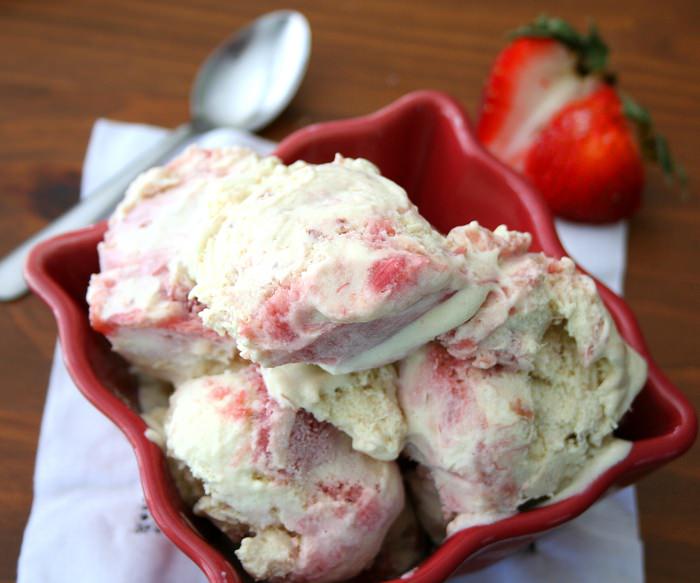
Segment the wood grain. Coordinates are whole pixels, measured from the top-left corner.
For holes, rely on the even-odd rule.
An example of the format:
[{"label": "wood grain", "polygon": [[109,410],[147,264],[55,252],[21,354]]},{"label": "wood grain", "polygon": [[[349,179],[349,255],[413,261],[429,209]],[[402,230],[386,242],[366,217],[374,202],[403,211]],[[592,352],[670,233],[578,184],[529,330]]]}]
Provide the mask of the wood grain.
[{"label": "wood grain", "polygon": [[[504,32],[542,12],[561,15],[581,26],[592,16],[615,49],[614,63],[622,73],[623,87],[653,111],[658,128],[666,134],[691,178],[691,196],[685,201],[671,193],[655,171],[650,173],[645,206],[631,224],[627,295],[659,364],[696,404],[700,405],[700,258],[700,205],[694,193],[700,177],[700,5],[694,0],[641,1],[635,0],[576,2],[525,2],[494,0],[488,2],[375,0],[370,2],[312,0],[292,3],[308,15],[313,29],[313,54],[305,84],[287,112],[262,134],[275,140],[311,122],[367,113],[414,89],[431,88],[453,93],[472,113],[476,108],[483,79],[494,56],[504,42]],[[189,85],[200,60],[229,33],[263,11],[289,6],[273,2],[205,0],[187,5],[170,1],[3,0],[0,4],[0,251],[5,252],[77,199],[82,160],[92,124],[98,117],[173,126],[187,118]],[[0,523],[0,582],[15,580],[16,559],[32,498],[33,461],[55,336],[52,316],[34,297],[0,307]],[[700,568],[700,454],[697,448],[639,485],[642,531],[646,552],[646,569],[650,583],[696,581]]]}]

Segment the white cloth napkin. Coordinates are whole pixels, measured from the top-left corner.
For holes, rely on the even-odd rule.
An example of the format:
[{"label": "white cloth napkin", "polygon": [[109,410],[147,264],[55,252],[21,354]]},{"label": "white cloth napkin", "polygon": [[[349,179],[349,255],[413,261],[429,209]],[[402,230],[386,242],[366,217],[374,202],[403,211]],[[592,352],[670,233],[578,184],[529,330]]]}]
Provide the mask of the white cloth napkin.
[{"label": "white cloth napkin", "polygon": [[[122,433],[81,396],[67,373],[57,346],[47,394],[36,460],[33,503],[18,562],[18,583],[123,583],[193,583],[206,581],[199,569],[158,531],[144,504],[134,453]],[[551,582],[589,582],[610,581],[636,583],[643,581],[643,546],[639,539],[634,489],[629,488],[604,499],[579,518],[539,540],[534,550],[525,551],[477,573],[454,578],[454,583]],[[131,159],[162,137],[167,130],[155,127],[100,120],[94,126],[83,169],[82,195],[88,193]],[[558,222],[557,226],[566,248],[579,262],[617,292],[621,291],[625,269],[627,228],[625,223],[604,227],[594,227]],[[267,154],[275,144],[250,135],[228,130],[214,130],[198,141],[208,146],[242,144]]]}]

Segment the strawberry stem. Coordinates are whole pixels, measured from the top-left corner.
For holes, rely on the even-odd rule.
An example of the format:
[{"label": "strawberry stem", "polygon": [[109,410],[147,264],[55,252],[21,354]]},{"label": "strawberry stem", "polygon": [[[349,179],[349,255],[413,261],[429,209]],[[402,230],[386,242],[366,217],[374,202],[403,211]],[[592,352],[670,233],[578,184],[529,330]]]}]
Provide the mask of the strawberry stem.
[{"label": "strawberry stem", "polygon": [[577,55],[577,72],[583,76],[593,73],[605,74],[607,65],[609,50],[599,33],[595,24],[591,24],[587,34],[582,35],[567,22],[562,19],[549,17],[545,15],[540,15],[531,23],[521,27],[509,34],[510,38],[532,37],[539,38],[550,38],[562,43]]},{"label": "strawberry stem", "polygon": [[638,139],[642,153],[646,159],[658,164],[668,179],[676,179],[684,187],[687,182],[687,177],[683,168],[675,162],[671,154],[666,138],[660,134],[656,133],[653,124],[649,111],[627,95],[621,94],[623,113],[636,127]]}]

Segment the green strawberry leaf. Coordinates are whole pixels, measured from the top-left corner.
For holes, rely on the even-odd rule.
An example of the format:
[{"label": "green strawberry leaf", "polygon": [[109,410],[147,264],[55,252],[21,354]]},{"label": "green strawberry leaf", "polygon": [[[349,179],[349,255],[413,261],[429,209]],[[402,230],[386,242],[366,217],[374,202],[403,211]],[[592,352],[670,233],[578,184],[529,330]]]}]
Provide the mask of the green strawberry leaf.
[{"label": "green strawberry leaf", "polygon": [[596,26],[592,23],[589,28],[588,36],[584,37],[583,44],[581,51],[581,58],[584,68],[589,72],[602,72],[606,70],[609,52],[608,48],[599,34]]},{"label": "green strawberry leaf", "polygon": [[655,158],[657,162],[666,174],[672,174],[674,171],[674,164],[669,149],[667,140],[662,136],[657,135],[654,139]]},{"label": "green strawberry leaf", "polygon": [[673,158],[666,138],[655,131],[649,111],[627,95],[621,94],[623,114],[634,124],[642,153],[647,160],[657,163],[668,179],[675,179],[684,187],[687,182],[687,176],[684,170]]},{"label": "green strawberry leaf", "polygon": [[551,18],[545,15],[540,15],[531,23],[518,28],[509,34],[510,38],[530,37],[547,38],[553,38],[569,46],[577,46],[580,42],[580,36],[576,30],[568,23],[561,19],[555,18]]},{"label": "green strawberry leaf", "polygon": [[578,60],[577,67],[580,74],[585,75],[592,73],[606,73],[609,50],[599,33],[595,25],[591,24],[587,34],[582,35],[567,22],[558,18],[551,18],[542,14],[531,23],[517,29],[508,35],[510,39],[528,37],[533,38],[550,38],[562,43],[576,54]]},{"label": "green strawberry leaf", "polygon": [[623,112],[626,117],[638,124],[651,125],[651,118],[648,110],[640,105],[630,97],[626,95],[621,95],[621,98],[623,106]]}]

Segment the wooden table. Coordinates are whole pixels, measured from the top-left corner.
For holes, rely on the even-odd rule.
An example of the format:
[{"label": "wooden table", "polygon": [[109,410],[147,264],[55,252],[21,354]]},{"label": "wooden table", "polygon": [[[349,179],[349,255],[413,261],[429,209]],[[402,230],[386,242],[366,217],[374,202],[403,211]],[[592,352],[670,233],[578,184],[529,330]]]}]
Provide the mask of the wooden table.
[{"label": "wooden table", "polygon": [[[198,64],[221,39],[263,11],[284,7],[275,2],[206,0],[183,7],[183,2],[123,0],[98,1],[2,0],[0,14],[0,252],[5,252],[77,199],[82,160],[93,122],[99,117],[172,126],[186,120],[188,88]],[[309,123],[371,112],[413,89],[430,88],[450,92],[474,112],[489,65],[504,41],[503,33],[541,12],[562,15],[582,27],[588,15],[596,20],[615,49],[614,60],[627,91],[653,111],[658,128],[666,134],[691,178],[691,193],[700,180],[700,9],[696,0],[589,2],[553,2],[531,3],[497,0],[486,2],[375,0],[371,2],[324,2],[320,0],[294,3],[308,15],[313,31],[313,54],[305,83],[288,111],[262,135],[276,140]],[[667,189],[657,173],[651,171],[645,207],[631,223],[627,295],[659,363],[697,406],[700,401],[700,204],[696,195],[684,201]],[[34,457],[56,329],[49,311],[33,296],[0,308],[0,549],[0,582],[15,580],[17,554],[31,502]],[[697,448],[639,485],[642,532],[646,549],[646,570],[650,582],[697,581],[700,568],[700,454]]]}]

